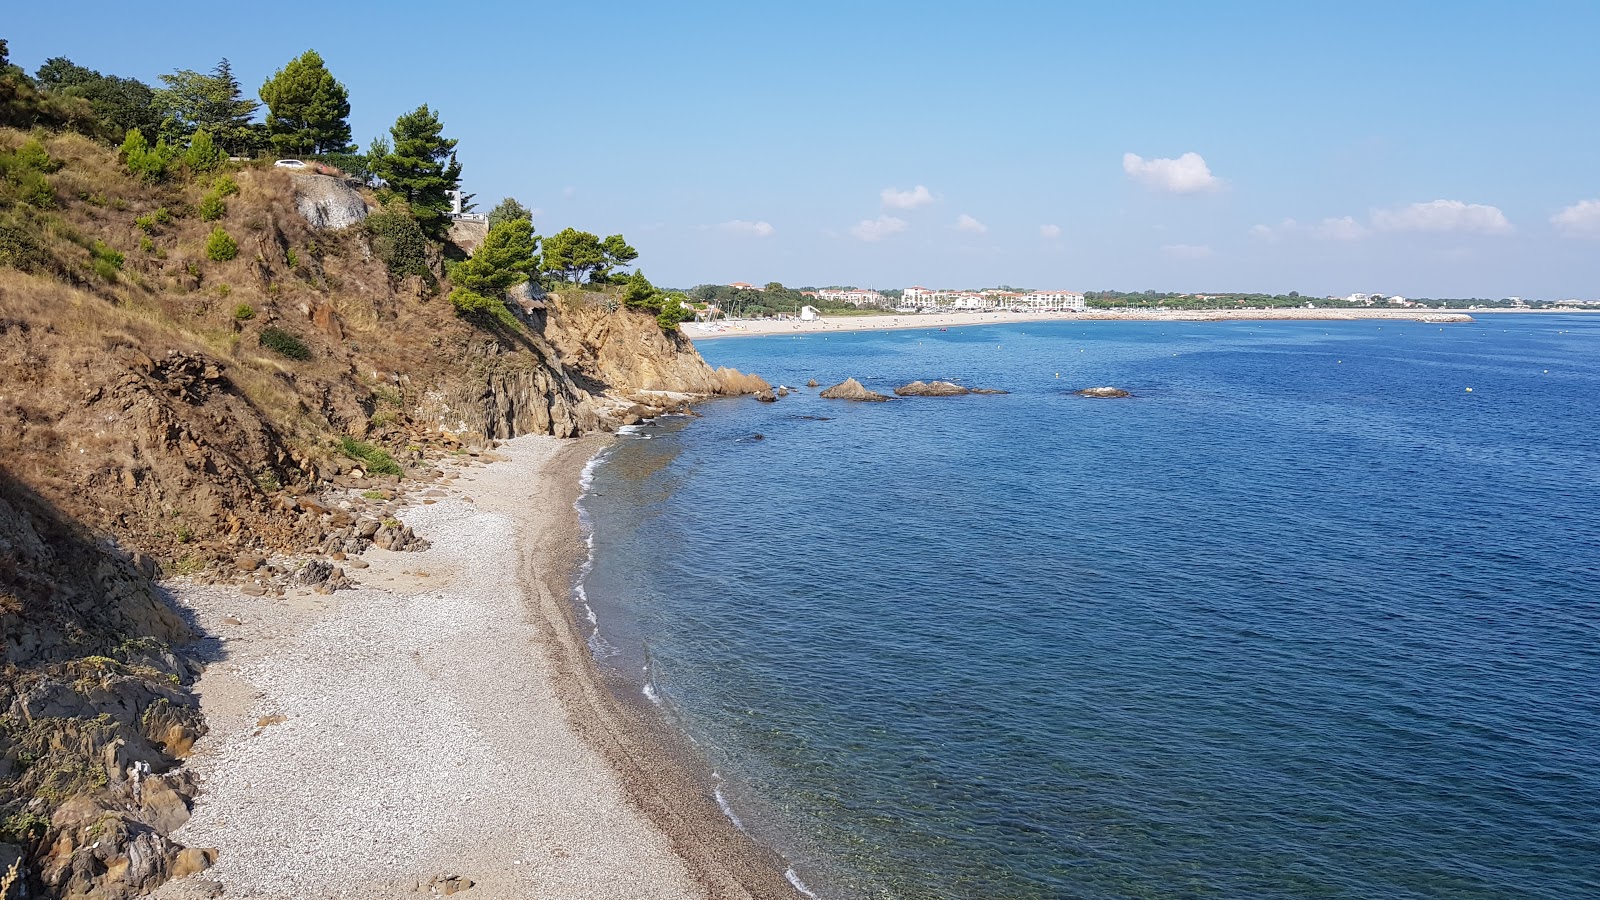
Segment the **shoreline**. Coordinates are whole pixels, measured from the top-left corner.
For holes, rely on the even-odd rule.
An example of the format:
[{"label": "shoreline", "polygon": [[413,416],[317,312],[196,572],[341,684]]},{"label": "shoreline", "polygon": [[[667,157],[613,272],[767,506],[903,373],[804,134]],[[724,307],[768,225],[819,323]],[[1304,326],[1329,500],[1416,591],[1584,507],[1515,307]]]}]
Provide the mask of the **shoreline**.
[{"label": "shoreline", "polygon": [[1028,322],[1081,321],[1334,321],[1377,320],[1464,322],[1479,314],[1572,314],[1578,310],[1490,310],[1307,309],[1219,310],[1091,310],[1083,312],[960,312],[921,314],[895,314],[829,317],[807,322],[790,319],[735,320],[719,331],[702,330],[700,323],[685,323],[679,326],[683,334],[694,341],[738,337],[777,335],[803,335],[870,331],[931,329]]},{"label": "shoreline", "polygon": [[364,900],[462,889],[452,878],[471,880],[470,898],[713,898],[796,897],[781,858],[734,827],[713,799],[709,768],[657,710],[600,670],[586,644],[573,595],[574,577],[587,554],[576,509],[582,470],[609,440],[598,435],[571,441],[534,435],[504,443],[485,465],[452,471],[438,484],[440,497],[404,510],[405,521],[434,545],[423,552],[366,551],[355,589],[324,596],[296,588],[281,598],[241,596],[238,586],[174,583],[167,586],[208,635],[200,649],[211,660],[196,687],[210,728],[185,767],[202,785],[190,819],[174,836],[189,846],[218,848],[215,867],[166,884],[151,896],[175,900],[215,895],[258,899],[318,896]]}]

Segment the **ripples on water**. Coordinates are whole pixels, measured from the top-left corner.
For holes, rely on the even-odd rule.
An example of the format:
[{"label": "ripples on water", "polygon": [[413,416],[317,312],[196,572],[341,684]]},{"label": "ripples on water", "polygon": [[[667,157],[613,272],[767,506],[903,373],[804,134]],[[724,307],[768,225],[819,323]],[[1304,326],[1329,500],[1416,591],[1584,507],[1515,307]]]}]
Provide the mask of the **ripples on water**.
[{"label": "ripples on water", "polygon": [[[780,847],[824,896],[943,897],[1600,897],[1600,483],[1600,319],[1498,315],[1465,327],[1398,323],[1037,323],[956,330],[705,341],[704,356],[791,385],[856,377],[881,392],[915,378],[954,378],[1012,394],[855,405],[800,393],[773,405],[727,400],[623,438],[597,470],[587,507],[597,554],[585,585],[615,665],[649,678],[664,705],[706,749],[744,826]],[[1066,390],[1103,383],[1131,389],[1135,400],[1087,401]]]}]

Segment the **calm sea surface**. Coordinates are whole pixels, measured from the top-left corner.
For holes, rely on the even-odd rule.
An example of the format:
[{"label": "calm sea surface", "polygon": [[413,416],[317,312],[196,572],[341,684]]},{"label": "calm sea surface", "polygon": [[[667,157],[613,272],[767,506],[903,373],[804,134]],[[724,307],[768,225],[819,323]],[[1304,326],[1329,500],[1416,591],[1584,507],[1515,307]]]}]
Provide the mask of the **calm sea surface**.
[{"label": "calm sea surface", "polygon": [[[1578,898],[1600,896],[1600,316],[1494,316],[1464,326],[1390,322],[1032,323],[954,329],[703,341],[705,358],[793,386],[855,377],[882,393],[913,379],[946,378],[1011,394],[860,404],[820,400],[813,389],[768,405],[745,399],[706,404],[701,419],[667,419],[622,438],[597,466],[583,507],[594,538],[593,568],[582,581],[604,663],[631,674],[707,752],[728,806],[750,832],[782,849],[809,888],[824,897]],[[1107,383],[1134,391],[1133,400],[1086,400],[1068,390]]]}]

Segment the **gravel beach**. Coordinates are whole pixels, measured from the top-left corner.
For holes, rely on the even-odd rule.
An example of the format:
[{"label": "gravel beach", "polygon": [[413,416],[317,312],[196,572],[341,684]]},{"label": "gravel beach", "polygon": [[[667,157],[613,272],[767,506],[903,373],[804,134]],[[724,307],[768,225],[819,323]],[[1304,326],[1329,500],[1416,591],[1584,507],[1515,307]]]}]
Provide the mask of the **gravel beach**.
[{"label": "gravel beach", "polygon": [[582,550],[574,508],[579,470],[604,441],[524,437],[498,448],[499,461],[460,473],[444,499],[405,511],[405,522],[433,543],[424,553],[367,552],[357,589],[323,596],[304,591],[276,599],[244,597],[236,587],[181,586],[174,592],[212,638],[217,658],[198,685],[210,729],[189,764],[203,784],[192,818],[176,836],[184,844],[220,850],[215,868],[165,886],[156,897],[224,896],[243,898],[372,898],[467,892],[469,898],[674,898],[791,896],[778,857],[754,845],[718,813],[691,759],[662,723],[616,699],[594,667],[570,614],[570,579]]}]

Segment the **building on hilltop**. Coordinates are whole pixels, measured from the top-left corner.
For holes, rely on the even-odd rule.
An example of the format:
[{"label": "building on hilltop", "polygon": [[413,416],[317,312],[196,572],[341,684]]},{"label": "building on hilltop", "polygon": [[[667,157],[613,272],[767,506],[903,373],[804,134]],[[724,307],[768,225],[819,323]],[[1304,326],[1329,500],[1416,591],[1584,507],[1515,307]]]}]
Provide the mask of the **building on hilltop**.
[{"label": "building on hilltop", "polygon": [[747,290],[762,291],[764,288],[749,283],[741,282],[733,282],[727,286],[740,290]]}]

